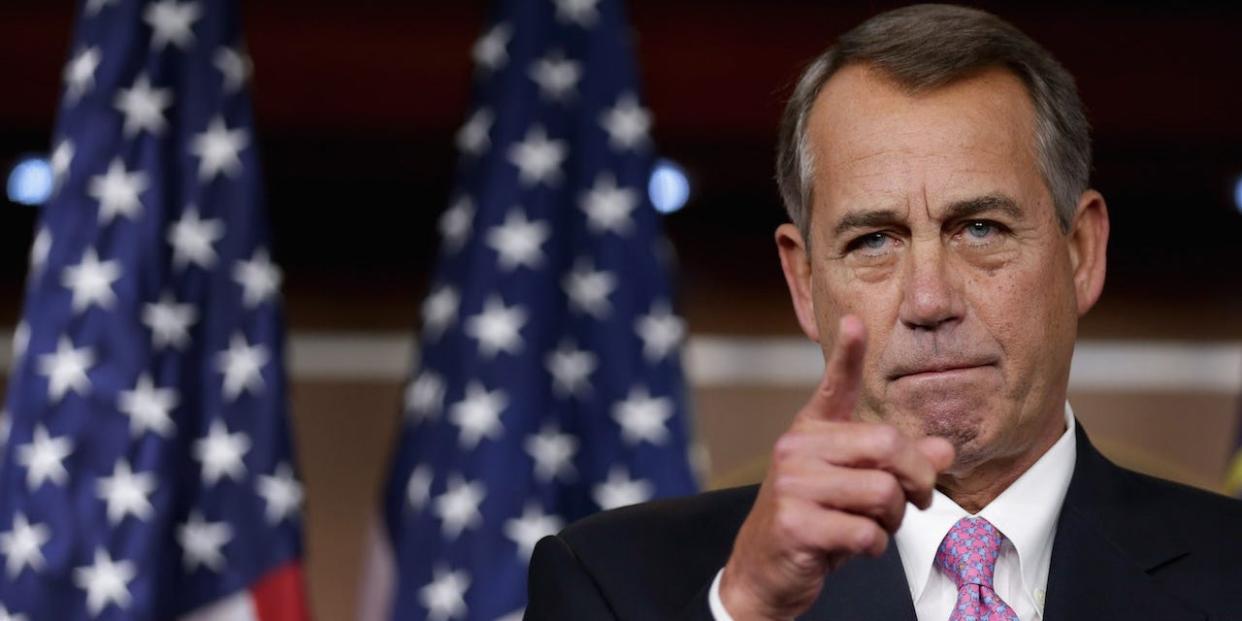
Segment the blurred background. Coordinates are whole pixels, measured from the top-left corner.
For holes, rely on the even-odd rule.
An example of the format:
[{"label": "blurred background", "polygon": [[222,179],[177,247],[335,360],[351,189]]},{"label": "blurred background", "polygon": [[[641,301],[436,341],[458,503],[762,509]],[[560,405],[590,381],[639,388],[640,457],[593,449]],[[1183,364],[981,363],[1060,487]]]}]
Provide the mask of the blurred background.
[{"label": "blurred background", "polygon": [[[274,233],[273,257],[285,270],[284,292],[291,336],[292,416],[307,492],[308,568],[313,608],[322,620],[353,617],[363,546],[401,415],[401,392],[437,246],[436,220],[448,203],[455,163],[454,135],[466,115],[471,83],[470,48],[485,24],[486,3],[391,0],[265,0],[244,5],[244,33],[253,61],[257,134]],[[1236,3],[1020,2],[976,4],[1011,21],[1051,50],[1076,78],[1094,130],[1094,184],[1108,199],[1112,220],[1108,280],[1101,304],[1083,321],[1071,392],[1074,409],[1103,451],[1128,466],[1220,492],[1237,429],[1237,396],[1242,383],[1242,49],[1242,7]],[[679,304],[691,331],[685,364],[693,387],[694,417],[710,486],[758,481],[768,450],[819,375],[818,351],[802,339],[789,308],[770,234],[784,218],[772,176],[775,130],[783,101],[803,64],[849,27],[897,2],[630,0],[628,6],[657,150],[684,168],[691,188],[687,205],[664,220],[678,260]],[[74,17],[70,1],[6,0],[0,6],[0,160],[5,175],[24,155],[47,153]],[[9,197],[0,208],[0,333],[17,324],[36,210]]]}]

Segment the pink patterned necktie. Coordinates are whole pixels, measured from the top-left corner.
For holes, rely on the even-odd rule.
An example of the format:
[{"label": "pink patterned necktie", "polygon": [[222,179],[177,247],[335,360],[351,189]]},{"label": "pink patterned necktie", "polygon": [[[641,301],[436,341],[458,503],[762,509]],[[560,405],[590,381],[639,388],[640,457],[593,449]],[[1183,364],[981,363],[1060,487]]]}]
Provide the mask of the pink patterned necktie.
[{"label": "pink patterned necktie", "polygon": [[993,574],[1004,535],[984,518],[966,517],[958,521],[950,530],[941,543],[935,558],[935,566],[955,581],[958,588],[958,599],[948,621],[1019,621],[1017,614],[995,592],[993,586]]}]

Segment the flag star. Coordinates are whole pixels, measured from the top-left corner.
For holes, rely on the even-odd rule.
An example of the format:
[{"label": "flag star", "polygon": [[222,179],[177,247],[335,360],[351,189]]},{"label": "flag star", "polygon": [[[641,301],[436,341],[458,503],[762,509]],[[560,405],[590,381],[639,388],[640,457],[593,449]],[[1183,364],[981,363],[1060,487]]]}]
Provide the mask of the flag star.
[{"label": "flag star", "polygon": [[0,604],[0,621],[28,621],[28,617],[24,615],[15,613],[10,613],[4,605]]},{"label": "flag star", "polygon": [[244,128],[228,129],[223,118],[217,115],[212,120],[206,130],[192,138],[190,144],[190,153],[200,158],[199,165],[199,178],[207,182],[222,173],[227,177],[232,177],[241,172],[242,164],[239,152],[250,144],[249,132]]},{"label": "flag star", "polygon": [[476,210],[472,200],[468,197],[461,197],[448,209],[442,214],[438,222],[438,228],[443,240],[445,252],[456,252],[462,248],[470,235]]},{"label": "flag star", "polygon": [[224,222],[219,219],[202,219],[197,206],[189,205],[184,211],[180,218],[169,227],[167,240],[173,248],[173,268],[181,269],[188,264],[194,264],[205,270],[211,269],[218,259],[213,245],[225,236]]},{"label": "flag star", "polygon": [[651,312],[638,318],[635,324],[635,330],[643,342],[643,349],[644,355],[650,362],[657,362],[665,358],[678,347],[685,335],[685,322],[672,313],[667,303],[659,302],[653,304]]},{"label": "flag star", "polygon": [[152,89],[149,77],[143,73],[135,81],[130,89],[118,89],[114,104],[117,110],[124,115],[123,133],[127,137],[132,137],[144,130],[159,136],[168,125],[163,110],[172,104],[172,89]]},{"label": "flag star", "polygon": [[169,42],[186,51],[194,42],[193,24],[202,14],[197,2],[179,2],[175,0],[159,0],[147,6],[144,15],[144,20],[152,29],[151,47],[161,51]]},{"label": "flag star", "polygon": [[620,425],[623,442],[633,445],[646,441],[654,445],[664,444],[668,438],[667,420],[673,415],[673,405],[670,399],[662,397],[654,398],[649,395],[646,387],[633,387],[625,400],[618,402],[613,406],[612,417]]},{"label": "flag star", "polygon": [[553,390],[557,395],[564,396],[582,397],[591,390],[589,378],[598,365],[597,356],[589,351],[579,349],[569,340],[560,344],[556,350],[549,352],[544,362],[553,379]]},{"label": "flag star", "polygon": [[429,370],[423,370],[413,381],[408,384],[405,394],[405,411],[413,422],[431,419],[438,415],[442,407],[446,389],[445,381],[441,375]]},{"label": "flag star", "polygon": [[621,96],[615,106],[606,110],[600,117],[600,123],[609,136],[610,146],[617,150],[632,150],[646,145],[649,139],[648,135],[652,124],[652,118],[650,112],[639,105],[637,97],[630,93],[626,93]]},{"label": "flag star", "polygon": [[[89,17],[99,13],[104,7],[114,4],[119,0],[87,0],[85,12]],[[4,617],[0,617],[1,620]]]},{"label": "flag star", "polygon": [[479,354],[485,358],[494,358],[498,352],[503,351],[515,355],[523,349],[523,341],[520,332],[527,319],[527,312],[518,305],[506,307],[499,296],[494,295],[488,298],[481,313],[467,319],[464,328],[465,333],[478,341]]},{"label": "flag star", "polygon": [[555,0],[558,20],[571,22],[586,28],[590,28],[597,22],[599,15],[597,7],[599,0]]},{"label": "flag star", "polygon": [[90,347],[74,348],[69,338],[62,336],[58,342],[57,350],[53,353],[41,355],[39,359],[39,374],[48,377],[49,398],[53,403],[58,402],[70,391],[84,396],[92,387],[86,372],[95,362],[94,353]]},{"label": "flag star", "polygon": [[17,447],[16,461],[27,468],[27,484],[29,489],[33,491],[49,480],[55,485],[64,485],[68,479],[68,472],[62,463],[74,450],[72,440],[65,436],[51,438],[46,428],[41,424],[36,426],[30,443]]},{"label": "flag star", "polygon": [[517,545],[518,555],[524,562],[528,562],[538,541],[546,536],[552,535],[560,531],[564,526],[563,520],[555,515],[545,514],[540,506],[534,502],[528,502],[524,508],[522,516],[505,521],[504,530],[505,535]]},{"label": "flag star", "polygon": [[157,351],[169,346],[179,350],[185,348],[189,343],[189,328],[197,321],[198,313],[194,305],[177,303],[170,293],[165,292],[158,302],[145,304],[142,313],[142,321],[152,332],[152,347]]},{"label": "flag star", "polygon": [[142,521],[148,521],[155,511],[150,501],[150,496],[154,491],[157,483],[154,475],[150,473],[134,473],[129,463],[122,459],[115,464],[112,476],[99,478],[97,482],[97,495],[105,501],[107,516],[110,524],[114,526],[118,524],[129,514]]},{"label": "flag star", "polygon": [[642,479],[631,479],[626,469],[618,465],[610,469],[607,480],[594,486],[593,491],[593,500],[604,510],[608,510],[647,501],[654,495],[654,488],[650,482]]},{"label": "flag star", "polygon": [[562,281],[562,287],[567,296],[571,310],[587,314],[598,320],[604,320],[612,310],[608,297],[617,287],[617,279],[612,273],[593,269],[590,259],[581,257],[576,263],[574,269],[565,275]]},{"label": "flag star", "polygon": [[6,410],[0,410],[0,452],[6,449],[12,432],[12,421],[10,413]]},{"label": "flag star", "polygon": [[424,334],[431,340],[437,339],[452,323],[456,319],[460,303],[460,297],[456,289],[449,285],[443,285],[426,297],[421,308]]},{"label": "flag star", "polygon": [[204,567],[217,574],[224,568],[225,560],[221,548],[233,539],[233,528],[226,522],[207,522],[197,509],[188,516],[188,520],[177,527],[177,540],[183,551],[183,564],[187,573],[192,572],[199,567]]},{"label": "flag star", "polygon": [[33,241],[29,253],[29,261],[32,273],[37,273],[41,271],[46,263],[51,250],[52,238],[49,230],[45,226],[40,228]]},{"label": "flag star", "polygon": [[140,170],[128,171],[120,157],[115,157],[104,174],[91,177],[88,183],[87,194],[99,202],[98,220],[101,225],[109,224],[117,215],[132,219],[136,218],[143,206],[139,196],[150,184],[147,174]]},{"label": "flag star", "polygon": [[413,511],[421,511],[430,499],[430,491],[433,479],[433,472],[427,465],[419,465],[412,470],[406,484],[406,499]]},{"label": "flag star", "polygon": [[213,485],[225,476],[235,481],[240,481],[247,471],[242,459],[251,448],[251,440],[245,432],[229,433],[227,427],[221,420],[217,419],[210,424],[208,434],[194,442],[193,455],[202,465],[202,479],[208,485]]},{"label": "flag star", "polygon": [[29,345],[30,335],[30,326],[24,319],[17,324],[12,339],[12,356],[14,363],[24,357]]},{"label": "flag star", "polygon": [[223,88],[225,93],[234,93],[239,91],[247,82],[253,71],[253,65],[250,57],[238,48],[223,47],[218,48],[213,56],[213,64],[221,73],[223,77]]},{"label": "flag star", "polygon": [[304,492],[301,483],[295,478],[291,465],[282,462],[276,468],[272,475],[259,475],[256,489],[266,502],[266,510],[265,515],[269,524],[277,524],[291,517],[296,517],[300,511],[304,497]]},{"label": "flag star", "polygon": [[486,240],[489,246],[497,252],[499,267],[505,271],[511,271],[521,265],[533,269],[538,268],[543,261],[542,244],[550,238],[551,232],[549,225],[545,221],[528,220],[523,212],[517,207],[507,213],[504,222],[488,231]]},{"label": "flag star", "polygon": [[576,86],[582,75],[582,68],[581,63],[565,58],[562,52],[556,51],[532,63],[528,73],[530,78],[538,85],[542,96],[553,101],[563,101],[576,94]]},{"label": "flag star", "polygon": [[618,188],[612,174],[602,173],[597,178],[594,186],[581,197],[580,206],[586,215],[589,230],[596,233],[612,232],[621,235],[629,234],[634,225],[631,214],[639,204],[638,193],[630,188]]},{"label": "flag star", "polygon": [[467,611],[464,595],[469,588],[471,580],[468,572],[463,570],[449,571],[442,567],[435,567],[432,581],[419,589],[419,601],[428,611],[426,619],[430,621],[444,621],[461,617],[465,618]]},{"label": "flag star", "polygon": [[560,181],[562,175],[560,167],[567,154],[566,142],[561,140],[550,140],[542,127],[537,126],[530,129],[522,141],[511,145],[508,154],[509,159],[519,170],[519,179],[522,185],[527,186],[543,183],[550,186],[555,185]]},{"label": "flag star", "polygon": [[545,424],[538,434],[529,435],[525,440],[524,448],[534,461],[534,473],[537,480],[543,482],[550,482],[557,479],[565,480],[573,478],[575,471],[572,462],[578,448],[578,441],[576,437],[562,432],[553,424]]},{"label": "flag star", "polygon": [[495,119],[493,112],[487,108],[480,108],[472,114],[466,122],[457,132],[455,138],[456,145],[462,153],[472,156],[480,156],[490,145],[490,131]]},{"label": "flag star", "polygon": [[10,530],[0,534],[0,552],[5,556],[6,570],[10,579],[16,578],[27,566],[36,572],[41,571],[45,564],[45,558],[40,548],[51,539],[50,529],[44,524],[31,524],[25,514],[19,511],[14,516]]},{"label": "flag star", "polygon": [[463,530],[479,526],[483,518],[478,508],[486,495],[485,488],[480,481],[466,483],[460,475],[452,475],[448,478],[446,491],[433,501],[433,512],[442,520],[442,535],[450,541],[457,538]]},{"label": "flag star", "polygon": [[242,297],[243,304],[247,308],[254,308],[274,297],[278,293],[283,277],[280,269],[271,261],[267,250],[261,248],[256,250],[250,260],[240,260],[235,263],[233,271],[233,279],[243,288]]},{"label": "flag star", "polygon": [[81,49],[66,65],[63,72],[63,78],[66,85],[65,96],[66,102],[72,104],[93,87],[95,83],[95,73],[102,59],[101,52],[97,45],[87,48]]},{"label": "flag star", "polygon": [[123,610],[131,604],[131,595],[127,586],[136,576],[135,566],[129,561],[115,562],[104,548],[96,548],[93,565],[75,568],[73,573],[75,584],[86,592],[87,608],[91,615],[97,617],[110,603]]},{"label": "flag star", "polygon": [[479,68],[489,72],[495,71],[505,65],[508,60],[507,46],[512,37],[512,30],[509,25],[502,23],[493,27],[475,42],[472,49],[472,57]]},{"label": "flag star", "polygon": [[261,371],[270,358],[267,348],[261,344],[250,345],[244,335],[239,332],[232,336],[228,349],[218,354],[217,361],[217,369],[224,374],[223,393],[228,401],[235,401],[243,391],[254,395],[260,393],[265,386]]},{"label": "flag star", "polygon": [[467,384],[465,397],[451,407],[449,415],[450,421],[460,428],[459,443],[464,450],[474,449],[483,437],[494,439],[500,437],[503,431],[500,415],[508,405],[508,397],[503,390],[488,391],[477,380]]},{"label": "flag star", "polygon": [[75,148],[72,141],[68,139],[62,139],[54,148],[50,158],[49,163],[53,172],[54,185],[54,190],[59,190],[63,185],[67,177],[75,155]]},{"label": "flag star", "polygon": [[139,377],[133,390],[119,392],[118,400],[118,410],[130,417],[130,430],[133,437],[138,437],[147,431],[151,431],[164,438],[170,437],[176,428],[170,413],[179,403],[179,392],[174,388],[157,388],[149,374],[145,373]]}]

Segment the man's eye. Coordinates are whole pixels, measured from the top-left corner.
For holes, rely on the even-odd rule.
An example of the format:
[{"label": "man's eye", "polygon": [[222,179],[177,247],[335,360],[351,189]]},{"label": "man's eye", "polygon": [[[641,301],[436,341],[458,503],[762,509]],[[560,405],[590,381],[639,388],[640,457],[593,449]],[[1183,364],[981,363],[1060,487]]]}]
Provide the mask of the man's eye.
[{"label": "man's eye", "polygon": [[965,228],[966,232],[973,238],[978,239],[984,239],[998,231],[998,227],[995,223],[984,221],[974,221],[967,224]]},{"label": "man's eye", "polygon": [[876,232],[864,235],[856,239],[852,245],[855,248],[860,248],[870,251],[876,251],[883,250],[889,242],[889,237],[883,233]]}]

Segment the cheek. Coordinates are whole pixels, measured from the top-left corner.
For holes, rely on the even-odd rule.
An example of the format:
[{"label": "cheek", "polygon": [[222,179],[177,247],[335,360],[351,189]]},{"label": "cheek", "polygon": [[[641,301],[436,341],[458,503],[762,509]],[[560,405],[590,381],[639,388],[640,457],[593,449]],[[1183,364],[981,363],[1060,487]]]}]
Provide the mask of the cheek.
[{"label": "cheek", "polygon": [[1006,371],[1015,390],[1022,390],[1039,381],[1034,375],[1034,370],[1048,367],[1064,344],[1063,335],[1069,333],[1072,342],[1073,326],[1067,324],[1074,314],[1070,280],[1062,276],[1060,266],[1054,261],[1039,261],[1020,269],[1008,269],[975,273],[971,283],[973,309],[984,326],[1001,347],[1005,361]]}]

